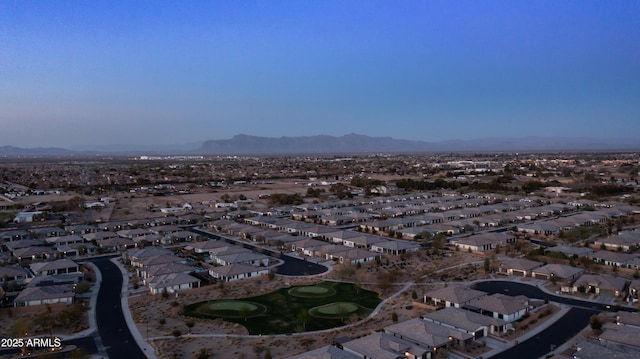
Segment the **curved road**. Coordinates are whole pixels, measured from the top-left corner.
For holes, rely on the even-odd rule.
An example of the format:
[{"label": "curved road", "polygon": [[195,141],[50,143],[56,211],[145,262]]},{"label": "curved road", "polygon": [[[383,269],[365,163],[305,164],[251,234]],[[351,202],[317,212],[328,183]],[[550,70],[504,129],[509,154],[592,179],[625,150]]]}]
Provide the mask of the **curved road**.
[{"label": "curved road", "polygon": [[[533,337],[519,344],[492,357],[500,359],[517,358],[523,359],[530,358],[540,358],[550,353],[551,345],[559,346],[572,338],[588,325],[591,316],[600,312],[614,310],[609,305],[555,295],[544,291],[532,285],[517,282],[505,281],[481,281],[473,284],[471,288],[491,293],[500,293],[512,296],[524,295],[530,298],[547,299],[551,301],[572,306],[568,313],[544,330]],[[618,308],[627,311],[637,311],[632,308]]]},{"label": "curved road", "polygon": [[215,240],[224,240],[231,244],[240,245],[248,249],[277,258],[283,261],[283,264],[276,267],[276,273],[281,275],[290,276],[301,276],[321,274],[329,270],[327,267],[307,260],[293,257],[283,253],[241,241],[237,239],[209,232],[196,228],[192,228],[191,231],[208,237]]},{"label": "curved road", "polygon": [[98,294],[96,309],[96,317],[99,335],[109,357],[112,358],[147,359],[143,352],[137,344],[130,331],[124,317],[121,304],[121,295],[123,280],[121,270],[108,258],[95,258],[90,260],[98,267],[102,275],[102,282]]},{"label": "curved road", "polygon": [[599,311],[614,311],[619,310],[635,312],[636,308],[622,307],[614,308],[607,304],[593,302],[562,296],[552,294],[544,291],[533,285],[517,282],[493,280],[476,282],[470,286],[474,289],[479,290],[492,294],[495,293],[500,293],[512,296],[523,295],[529,298],[547,299],[551,301],[564,304],[575,307],[579,307]]}]

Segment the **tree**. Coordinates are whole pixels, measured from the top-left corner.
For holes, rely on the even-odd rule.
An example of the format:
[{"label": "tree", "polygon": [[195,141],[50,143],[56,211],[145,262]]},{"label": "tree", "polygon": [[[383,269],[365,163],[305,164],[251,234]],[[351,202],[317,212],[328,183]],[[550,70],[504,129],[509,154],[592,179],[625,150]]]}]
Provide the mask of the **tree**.
[{"label": "tree", "polygon": [[302,309],[297,315],[297,320],[301,325],[302,323],[303,328],[306,329],[306,323],[310,320],[310,316],[307,310],[306,309]]},{"label": "tree", "polygon": [[82,281],[75,285],[75,286],[73,290],[75,293],[80,294],[85,293],[89,291],[91,287],[91,285],[89,282],[85,281]]},{"label": "tree", "polygon": [[432,243],[432,247],[437,250],[443,249],[446,243],[446,237],[443,233],[439,233],[433,237]]},{"label": "tree", "polygon": [[342,304],[338,304],[336,307],[336,312],[340,317],[343,322],[344,322],[346,314],[347,314],[347,308]]},{"label": "tree", "polygon": [[185,324],[188,328],[189,330],[193,328],[195,324],[196,323],[192,321],[188,321],[186,322],[185,323]]},{"label": "tree", "polygon": [[484,261],[484,270],[487,274],[488,273],[490,272],[490,260],[489,258],[485,258]]},{"label": "tree", "polygon": [[7,332],[8,335],[12,337],[18,338],[22,338],[28,335],[29,323],[23,318],[19,318],[10,326]]},{"label": "tree", "polygon": [[245,320],[243,321],[247,321],[247,318],[250,312],[250,308],[248,305],[244,304],[242,304],[238,309],[238,311],[243,319]]},{"label": "tree", "polygon": [[257,358],[259,358],[261,353],[266,349],[261,345],[257,344],[253,346],[254,353],[255,353]]},{"label": "tree", "polygon": [[601,319],[596,315],[592,315],[589,320],[590,326],[593,330],[599,330],[601,329],[603,324]]},{"label": "tree", "polygon": [[392,312],[391,315],[391,320],[394,322],[398,322],[398,314],[396,312]]},{"label": "tree", "polygon": [[211,350],[208,348],[201,348],[199,352],[197,353],[196,358],[197,359],[210,359],[212,356]]}]

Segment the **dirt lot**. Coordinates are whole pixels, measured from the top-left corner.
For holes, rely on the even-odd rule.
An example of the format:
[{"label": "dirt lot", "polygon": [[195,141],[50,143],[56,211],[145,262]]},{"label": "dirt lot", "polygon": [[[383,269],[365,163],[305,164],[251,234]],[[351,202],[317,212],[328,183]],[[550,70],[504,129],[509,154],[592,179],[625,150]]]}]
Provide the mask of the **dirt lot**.
[{"label": "dirt lot", "polygon": [[89,328],[88,321],[88,312],[84,313],[83,317],[76,326],[66,326],[59,323],[55,318],[59,317],[61,312],[70,307],[63,303],[56,303],[56,304],[25,307],[0,308],[0,333],[11,333],[13,327],[18,322],[22,321],[28,324],[27,336],[47,335],[48,333],[45,326],[54,323],[53,333],[67,335]]}]

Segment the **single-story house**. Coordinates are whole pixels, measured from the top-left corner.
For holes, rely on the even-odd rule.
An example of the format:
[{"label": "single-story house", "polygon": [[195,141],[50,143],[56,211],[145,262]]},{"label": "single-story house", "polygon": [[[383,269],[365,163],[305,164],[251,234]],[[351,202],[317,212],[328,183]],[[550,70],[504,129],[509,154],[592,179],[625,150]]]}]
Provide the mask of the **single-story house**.
[{"label": "single-story house", "polygon": [[601,275],[583,274],[579,279],[577,279],[573,286],[574,290],[572,291],[579,291],[582,287],[585,292],[599,294],[606,292],[610,293],[617,297],[626,295],[627,281],[623,278]]},{"label": "single-story house", "polygon": [[380,255],[373,252],[358,248],[353,248],[342,246],[337,246],[326,253],[326,260],[335,260],[341,263],[349,262],[353,264],[369,262],[370,261],[374,261],[375,259],[380,257]]},{"label": "single-story house", "polygon": [[212,277],[217,279],[221,281],[227,282],[265,275],[269,274],[269,269],[264,267],[258,267],[250,265],[240,264],[232,264],[224,266],[213,267],[209,269],[209,273]]},{"label": "single-story house", "polygon": [[[430,359],[432,354],[432,349],[424,346],[413,343],[407,340],[401,339],[390,334],[381,332],[377,332],[342,344],[343,350],[353,353],[363,358],[390,359],[404,358],[411,359]],[[446,341],[437,347],[446,347],[448,343],[448,337]]]},{"label": "single-story house", "polygon": [[79,265],[73,261],[69,259],[65,258],[49,262],[38,262],[30,264],[30,268],[35,275],[38,276],[50,275],[72,273],[79,272]]},{"label": "single-story house", "polygon": [[26,269],[16,263],[15,265],[5,266],[0,266],[0,283],[5,284],[5,281],[10,282],[12,281],[19,285],[22,285],[26,283],[27,279],[31,277],[30,273]]},{"label": "single-story house", "polygon": [[475,290],[465,286],[449,286],[431,291],[426,294],[423,299],[424,303],[440,308],[445,307],[454,307],[459,308],[472,301],[487,296],[486,292]]},{"label": "single-story house", "polygon": [[167,293],[171,293],[183,290],[199,287],[200,280],[190,275],[183,273],[174,273],[170,274],[155,276],[148,281],[148,285],[152,294],[161,294],[165,289]]},{"label": "single-story house", "polygon": [[584,270],[582,269],[561,264],[548,264],[541,267],[532,270],[531,275],[534,278],[538,279],[553,280],[557,280],[561,282],[568,283],[572,283],[584,273]]},{"label": "single-story house", "polygon": [[72,304],[74,298],[73,285],[69,284],[63,284],[59,285],[55,285],[34,287],[29,287],[22,290],[18,296],[14,300],[14,307],[43,305],[48,304],[61,303]]},{"label": "single-story house", "polygon": [[453,327],[441,325],[432,321],[425,320],[421,318],[416,318],[398,323],[384,328],[385,332],[395,337],[415,343],[428,348],[439,348],[443,347],[466,348],[474,339],[473,335]]},{"label": "single-story house", "polygon": [[489,334],[499,335],[505,333],[511,325],[507,321],[491,317],[460,308],[448,307],[427,314],[423,316],[424,320],[430,321],[434,323],[456,329],[464,332],[472,336],[474,340]]},{"label": "single-story house", "polygon": [[403,253],[419,251],[420,245],[417,243],[405,241],[397,240],[387,240],[378,242],[371,245],[371,251],[387,254],[398,255]]},{"label": "single-story house", "polygon": [[529,298],[522,296],[518,296],[514,297],[496,293],[471,302],[467,304],[468,308],[481,314],[491,314],[493,318],[500,319],[510,323],[520,318],[528,311],[529,305]]},{"label": "single-story house", "polygon": [[625,253],[602,250],[591,254],[589,256],[594,262],[610,266],[626,268],[630,266],[629,265],[634,259],[638,258],[638,254],[633,254]]},{"label": "single-story house", "polygon": [[500,264],[498,272],[503,274],[516,276],[523,277],[529,277],[534,269],[538,268],[544,265],[543,263],[522,258],[515,258],[504,261]]}]

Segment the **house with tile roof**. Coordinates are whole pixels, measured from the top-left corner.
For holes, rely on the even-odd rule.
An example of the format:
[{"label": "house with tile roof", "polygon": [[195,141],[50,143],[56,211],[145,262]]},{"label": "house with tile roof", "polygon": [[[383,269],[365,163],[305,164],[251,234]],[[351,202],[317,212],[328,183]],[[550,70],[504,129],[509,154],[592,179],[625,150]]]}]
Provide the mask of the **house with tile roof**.
[{"label": "house with tile roof", "polygon": [[60,285],[56,285],[33,287],[29,287],[22,290],[18,296],[14,300],[14,307],[31,306],[60,303],[72,304],[75,296],[72,284],[62,284]]},{"label": "house with tile roof", "polygon": [[525,277],[529,277],[534,269],[541,267],[544,265],[543,263],[522,258],[514,258],[503,261],[499,266],[498,273],[504,274],[512,276]]},{"label": "house with tile roof", "polygon": [[37,276],[54,275],[59,274],[74,273],[79,272],[79,265],[73,261],[64,257],[63,259],[56,260],[48,262],[40,262],[32,263],[30,266],[31,271]]},{"label": "house with tile roof", "polygon": [[478,313],[490,315],[494,318],[503,320],[510,323],[519,319],[528,311],[529,305],[529,299],[523,296],[518,296],[514,297],[496,293],[471,302],[466,305],[467,308]]},{"label": "house with tile roof", "polygon": [[438,323],[420,318],[416,318],[398,323],[384,328],[385,332],[395,337],[415,343],[428,348],[448,348],[450,347],[464,349],[474,340],[474,336],[466,332],[450,326],[445,326]]},{"label": "house with tile roof", "polygon": [[419,250],[420,246],[418,243],[406,241],[398,240],[388,240],[375,243],[371,245],[371,251],[377,252],[379,253],[397,255],[409,252],[414,252]]},{"label": "house with tile roof", "polygon": [[166,290],[167,294],[198,287],[200,286],[200,280],[188,274],[182,273],[170,273],[172,274],[159,275],[152,278],[147,282],[151,293],[154,294],[160,294]]},{"label": "house with tile roof", "polygon": [[5,284],[12,281],[19,285],[22,285],[26,283],[28,279],[32,277],[32,275],[27,269],[17,264],[6,266],[0,266],[0,283]]},{"label": "house with tile roof", "polygon": [[269,269],[264,267],[258,267],[250,265],[242,264],[231,264],[229,265],[213,267],[209,268],[209,274],[214,278],[220,281],[228,282],[265,275],[269,274]]},{"label": "house with tile roof", "polygon": [[510,323],[504,320],[491,317],[460,308],[448,307],[424,315],[423,319],[440,325],[450,327],[468,334],[472,336],[474,340],[489,334],[499,335],[507,332],[511,325]]},{"label": "house with tile roof", "polygon": [[625,296],[628,283],[626,279],[622,278],[603,275],[584,274],[579,278],[577,279],[573,286],[574,292],[581,290],[578,288],[584,288],[584,292],[598,294],[605,293],[609,293],[616,297]]},{"label": "house with tile roof", "polygon": [[[429,348],[424,346],[413,343],[407,340],[401,339],[390,334],[381,332],[378,332],[347,342],[343,344],[343,350],[357,355],[361,358],[392,359],[404,358],[413,359],[426,359],[431,358],[433,348]],[[448,343],[448,337],[446,341],[436,348],[441,347],[445,347]]]},{"label": "house with tile roof", "polygon": [[487,296],[486,292],[475,290],[465,286],[453,285],[455,286],[449,286],[427,292],[424,296],[423,301],[427,304],[432,305],[438,308],[449,307],[453,307],[460,308],[470,302]]},{"label": "house with tile roof", "polygon": [[358,359],[362,358],[361,356],[344,350],[333,345],[330,345],[290,357],[288,359]]},{"label": "house with tile roof", "polygon": [[548,264],[541,267],[532,270],[531,275],[532,277],[537,279],[552,280],[557,280],[564,283],[572,283],[584,273],[583,269],[561,264]]}]

